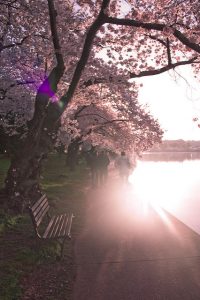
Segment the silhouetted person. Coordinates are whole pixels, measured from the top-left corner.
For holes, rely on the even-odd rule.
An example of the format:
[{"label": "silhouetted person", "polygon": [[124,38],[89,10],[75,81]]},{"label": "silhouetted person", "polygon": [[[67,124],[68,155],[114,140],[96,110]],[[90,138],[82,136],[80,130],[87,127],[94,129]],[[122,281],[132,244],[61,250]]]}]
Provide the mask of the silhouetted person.
[{"label": "silhouetted person", "polygon": [[105,150],[104,150],[99,153],[98,152],[97,160],[98,176],[98,183],[103,184],[107,181],[108,173],[108,166],[110,162],[108,155]]},{"label": "silhouetted person", "polygon": [[121,155],[117,160],[116,164],[119,171],[119,174],[121,179],[123,183],[128,183],[128,178],[130,171],[131,165],[129,160],[124,151],[120,153],[122,154]]},{"label": "silhouetted person", "polygon": [[91,173],[91,178],[92,186],[96,186],[98,183],[98,163],[97,159],[98,155],[96,150],[93,146],[92,149],[90,151],[86,152],[85,157],[87,163],[90,169]]}]

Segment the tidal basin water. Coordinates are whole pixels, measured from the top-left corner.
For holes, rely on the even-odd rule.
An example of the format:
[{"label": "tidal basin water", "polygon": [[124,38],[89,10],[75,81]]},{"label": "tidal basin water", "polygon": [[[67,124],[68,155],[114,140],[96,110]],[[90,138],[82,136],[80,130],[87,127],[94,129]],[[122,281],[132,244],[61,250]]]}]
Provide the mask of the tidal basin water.
[{"label": "tidal basin water", "polygon": [[129,179],[137,199],[147,205],[151,204],[155,207],[161,207],[168,211],[181,221],[198,233],[200,234],[200,153],[159,153],[157,154],[149,154],[143,155],[143,158],[137,162],[137,166]]}]

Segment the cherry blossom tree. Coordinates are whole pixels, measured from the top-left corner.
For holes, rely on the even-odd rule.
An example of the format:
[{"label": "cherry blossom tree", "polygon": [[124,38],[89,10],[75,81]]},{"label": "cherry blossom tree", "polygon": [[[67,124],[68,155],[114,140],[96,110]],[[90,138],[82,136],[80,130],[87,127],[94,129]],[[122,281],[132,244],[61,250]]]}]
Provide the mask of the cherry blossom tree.
[{"label": "cherry blossom tree", "polygon": [[[48,153],[55,141],[57,131],[61,124],[62,115],[70,105],[75,107],[87,105],[82,94],[88,93],[87,99],[92,102],[95,96],[90,87],[101,84],[110,85],[108,90],[121,86],[137,77],[156,75],[182,65],[192,64],[197,75],[199,70],[199,55],[200,51],[199,40],[199,5],[199,1],[177,0],[148,1],[144,0],[80,0],[6,0],[0,3],[0,42],[1,80],[5,80],[7,74],[16,84],[20,82],[25,94],[28,87],[30,97],[35,97],[32,117],[27,124],[27,133],[11,162],[6,181],[6,191],[12,206],[19,210],[31,200],[38,196],[39,189],[38,180],[42,160]],[[19,104],[20,97],[16,98],[16,108]],[[31,81],[33,84],[23,84]],[[99,97],[99,106],[102,101]]]},{"label": "cherry blossom tree", "polygon": [[[77,108],[77,110],[70,115],[70,106],[65,112],[62,119],[63,125],[60,130],[60,141],[68,147],[68,154],[74,156],[70,149],[78,151],[79,147],[82,143],[88,142],[94,146],[96,146],[109,149],[116,153],[125,150],[131,154],[134,152],[140,152],[145,150],[154,144],[160,142],[163,133],[159,126],[158,122],[152,118],[150,114],[145,108],[138,104],[137,97],[137,86],[132,84],[126,84],[126,88],[121,84],[117,89],[114,83],[108,85],[102,84],[98,88],[94,85],[90,87],[95,98],[91,104],[86,100],[87,105]],[[82,97],[85,95],[82,92]],[[71,158],[68,160],[71,162]]]}]

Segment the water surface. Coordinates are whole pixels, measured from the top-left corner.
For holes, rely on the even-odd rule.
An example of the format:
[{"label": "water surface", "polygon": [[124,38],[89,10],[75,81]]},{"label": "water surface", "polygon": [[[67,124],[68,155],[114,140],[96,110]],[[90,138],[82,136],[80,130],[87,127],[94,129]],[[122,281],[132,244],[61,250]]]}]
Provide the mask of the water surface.
[{"label": "water surface", "polygon": [[149,202],[155,206],[164,208],[195,231],[200,234],[200,153],[159,153],[157,154],[150,154],[144,155],[142,159],[138,161],[137,166],[130,178],[134,192],[137,196],[138,199],[144,203]]}]

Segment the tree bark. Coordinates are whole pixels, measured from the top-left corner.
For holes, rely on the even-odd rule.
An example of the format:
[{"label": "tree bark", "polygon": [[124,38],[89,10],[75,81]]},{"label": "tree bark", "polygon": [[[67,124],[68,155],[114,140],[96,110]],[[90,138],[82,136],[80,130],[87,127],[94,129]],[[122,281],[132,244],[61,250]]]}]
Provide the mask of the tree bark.
[{"label": "tree bark", "polygon": [[53,144],[51,139],[45,132],[41,132],[39,138],[38,136],[39,141],[34,148],[32,142],[30,142],[30,136],[24,143],[22,148],[17,150],[14,155],[11,159],[11,163],[9,168],[5,182],[5,190],[7,197],[8,202],[7,204],[9,208],[16,212],[22,213],[29,204],[34,202],[42,193],[39,182],[43,163],[44,159],[47,158],[48,153],[52,147]]}]

